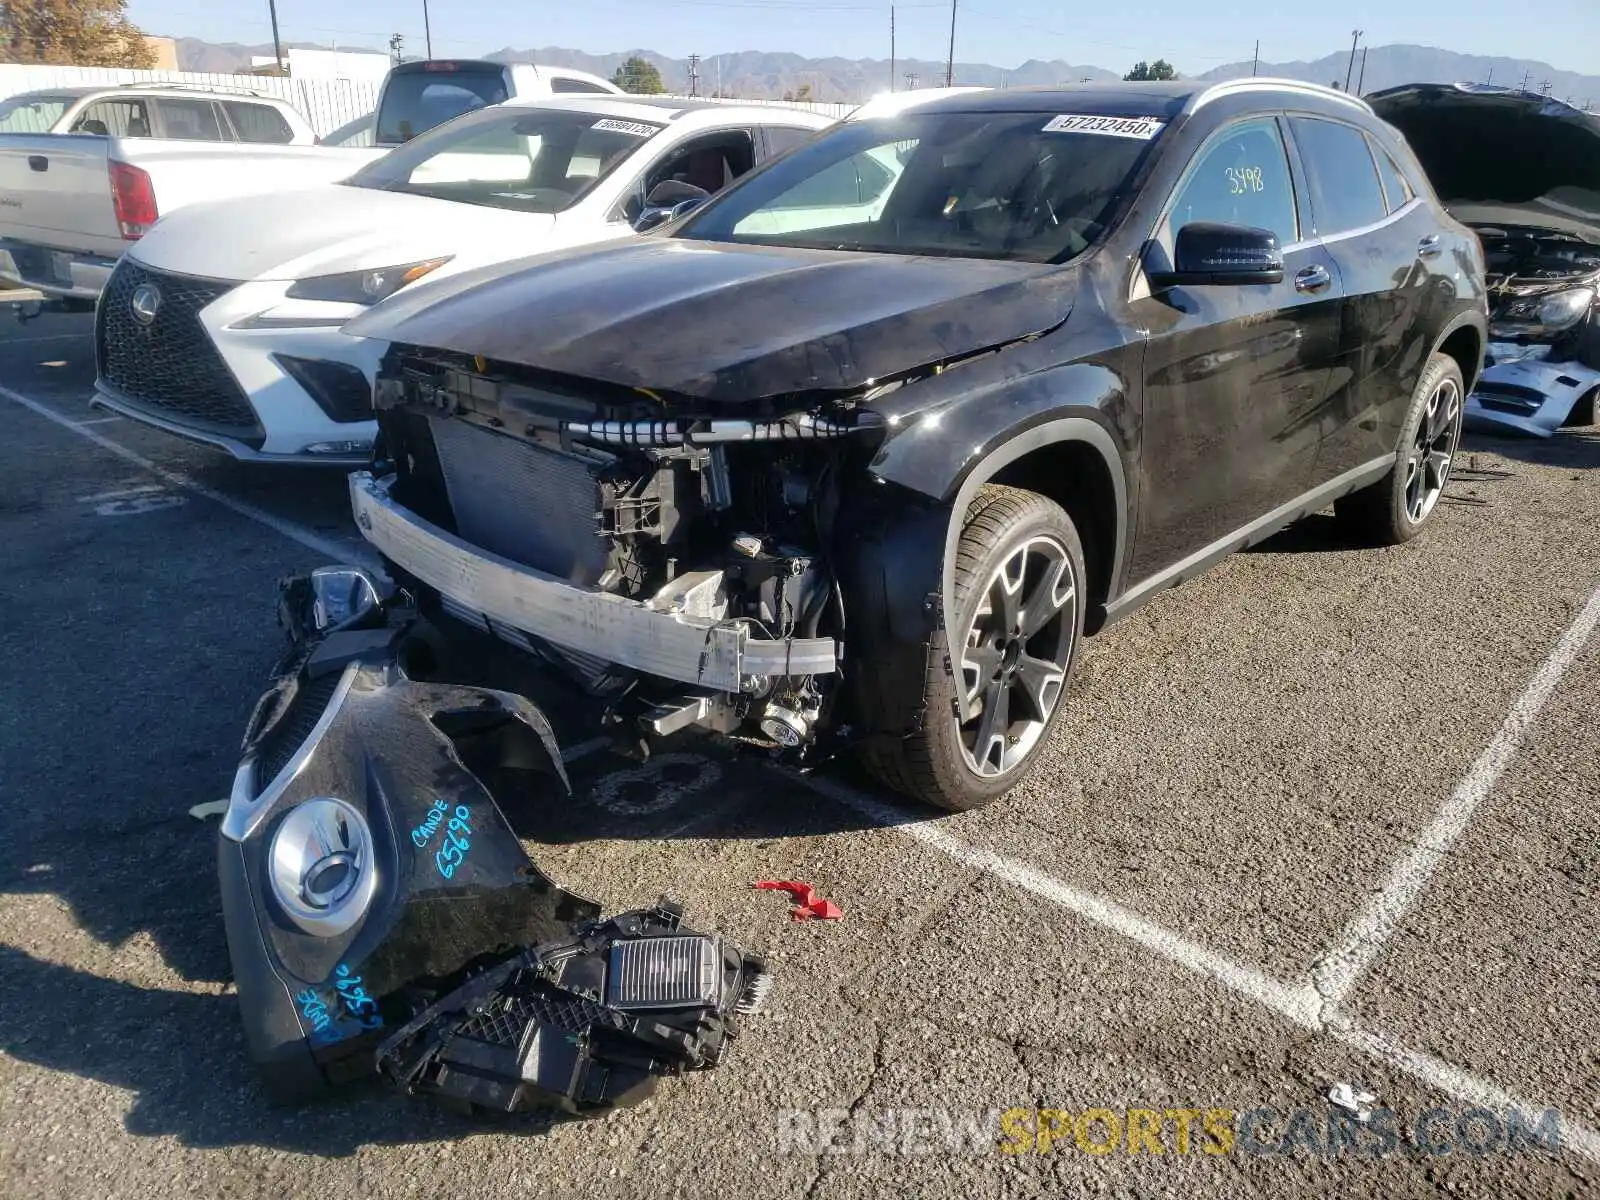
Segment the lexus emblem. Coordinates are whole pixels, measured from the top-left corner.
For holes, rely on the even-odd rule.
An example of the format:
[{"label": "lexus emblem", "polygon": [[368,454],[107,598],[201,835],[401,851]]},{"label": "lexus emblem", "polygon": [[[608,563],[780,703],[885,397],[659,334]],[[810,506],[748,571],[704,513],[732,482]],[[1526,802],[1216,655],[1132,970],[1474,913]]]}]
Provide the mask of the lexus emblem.
[{"label": "lexus emblem", "polygon": [[130,309],[135,319],[143,326],[151,326],[158,315],[162,302],[161,291],[153,284],[144,282],[134,289],[130,299]]}]

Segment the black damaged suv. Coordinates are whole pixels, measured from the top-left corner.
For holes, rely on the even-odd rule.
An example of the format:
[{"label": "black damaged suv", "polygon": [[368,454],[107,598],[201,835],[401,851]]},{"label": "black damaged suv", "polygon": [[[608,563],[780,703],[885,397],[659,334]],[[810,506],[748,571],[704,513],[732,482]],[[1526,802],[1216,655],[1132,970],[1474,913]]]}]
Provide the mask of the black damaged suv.
[{"label": "black damaged suv", "polygon": [[644,238],[530,259],[410,288],[347,328],[391,343],[375,392],[381,435],[372,470],[351,477],[356,520],[433,625],[495,637],[566,671],[649,739],[705,729],[807,760],[850,747],[888,784],[949,809],[975,808],[1015,785],[1057,718],[1080,640],[1225,557],[1328,505],[1364,539],[1398,544],[1418,533],[1445,487],[1487,333],[1484,260],[1477,238],[1445,213],[1404,140],[1357,98],[1309,84],[1256,79],[969,92],[891,117],[841,122]]}]

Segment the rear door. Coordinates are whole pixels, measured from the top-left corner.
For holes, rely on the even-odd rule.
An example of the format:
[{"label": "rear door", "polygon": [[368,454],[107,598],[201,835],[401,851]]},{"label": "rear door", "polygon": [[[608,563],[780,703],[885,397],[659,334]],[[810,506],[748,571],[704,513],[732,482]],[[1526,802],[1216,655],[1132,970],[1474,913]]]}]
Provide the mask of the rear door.
[{"label": "rear door", "polygon": [[1285,278],[1277,285],[1180,287],[1134,298],[1130,311],[1148,335],[1145,357],[1140,523],[1130,576],[1141,581],[1234,534],[1310,489],[1317,447],[1316,429],[1308,420],[1324,399],[1338,346],[1340,294],[1339,275],[1325,248],[1304,229],[1297,198],[1301,187],[1287,151],[1280,120],[1268,114],[1226,124],[1203,143],[1172,194],[1151,251],[1170,258],[1178,229],[1189,222],[1214,221],[1266,229],[1276,234],[1285,258]]},{"label": "rear door", "polygon": [[1427,357],[1425,314],[1432,300],[1431,274],[1441,257],[1427,240],[1440,232],[1429,206],[1416,199],[1385,151],[1360,127],[1328,118],[1295,114],[1287,122],[1308,181],[1314,232],[1335,259],[1344,287],[1339,340],[1328,405],[1319,416],[1320,444],[1315,473],[1320,483],[1394,452],[1400,424]]}]

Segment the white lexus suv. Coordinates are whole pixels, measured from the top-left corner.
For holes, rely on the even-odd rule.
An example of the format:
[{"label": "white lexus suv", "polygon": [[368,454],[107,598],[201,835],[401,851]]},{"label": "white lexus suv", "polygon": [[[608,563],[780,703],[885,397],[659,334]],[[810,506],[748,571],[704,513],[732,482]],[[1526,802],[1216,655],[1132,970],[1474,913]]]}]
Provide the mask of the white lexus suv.
[{"label": "white lexus suv", "polygon": [[342,334],[340,326],[410,283],[550,250],[631,236],[692,205],[834,121],[798,108],[659,98],[583,96],[515,100],[469,113],[414,138],[339,183],[185,207],[163,218],[124,255],[101,296],[96,316],[97,404],[170,433],[222,448],[244,461],[352,466],[367,461],[375,429],[370,386],[384,344]]}]

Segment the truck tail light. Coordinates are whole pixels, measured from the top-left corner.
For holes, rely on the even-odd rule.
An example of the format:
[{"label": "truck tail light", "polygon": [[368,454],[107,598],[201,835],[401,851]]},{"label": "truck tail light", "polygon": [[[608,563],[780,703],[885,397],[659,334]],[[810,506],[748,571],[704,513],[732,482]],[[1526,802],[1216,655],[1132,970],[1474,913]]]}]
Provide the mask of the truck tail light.
[{"label": "truck tail light", "polygon": [[113,160],[108,163],[111,189],[115,213],[122,237],[127,240],[135,240],[145,235],[158,219],[159,213],[152,179],[146,171],[130,164]]}]

